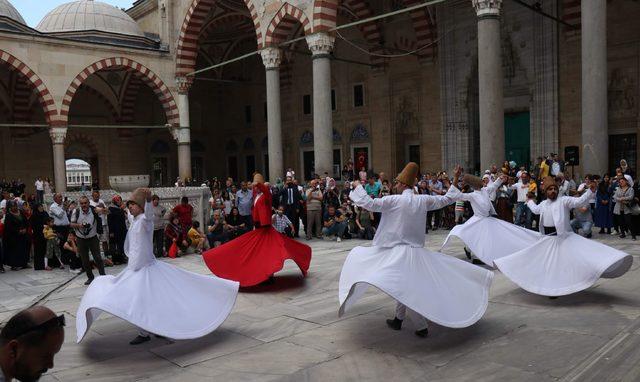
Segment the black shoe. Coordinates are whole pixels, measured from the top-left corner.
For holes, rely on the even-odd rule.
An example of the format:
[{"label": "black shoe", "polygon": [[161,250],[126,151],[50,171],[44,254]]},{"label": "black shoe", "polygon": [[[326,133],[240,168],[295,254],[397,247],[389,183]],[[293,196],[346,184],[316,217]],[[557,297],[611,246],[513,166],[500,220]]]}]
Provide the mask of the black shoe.
[{"label": "black shoe", "polygon": [[17,271],[21,269],[18,267],[11,267],[11,269],[10,267],[11,271]]},{"label": "black shoe", "polygon": [[472,259],[471,252],[465,247],[464,246],[464,251],[467,258],[470,260]]},{"label": "black shoe", "polygon": [[159,339],[168,339],[165,337],[160,335],[154,334],[155,337]]},{"label": "black shoe", "polygon": [[397,317],[392,320],[390,319],[385,320],[388,327],[394,330],[401,330],[402,323],[403,321],[399,319]]},{"label": "black shoe", "polygon": [[619,238],[626,238],[626,234],[625,233],[621,233],[623,234],[619,235]]},{"label": "black shoe", "polygon": [[131,341],[128,343],[131,345],[138,345],[147,342],[151,340],[150,336],[143,336],[139,335]]},{"label": "black shoe", "polygon": [[558,299],[558,296],[549,296],[549,299]]},{"label": "black shoe", "polygon": [[5,273],[5,271],[4,266],[0,266],[0,273]]},{"label": "black shoe", "polygon": [[416,335],[422,338],[426,338],[428,335],[428,328],[426,328],[424,329],[415,331],[415,335]]},{"label": "black shoe", "polygon": [[479,259],[473,259],[472,262],[473,264],[478,265],[487,265]]},{"label": "black shoe", "polygon": [[87,286],[91,284],[93,280],[93,278],[89,279],[83,284]]},{"label": "black shoe", "polygon": [[599,234],[605,234],[604,228],[603,230],[602,228],[599,232]]},{"label": "black shoe", "polygon": [[586,234],[586,238],[590,239],[591,237],[592,239],[592,235],[590,232],[587,236]]}]

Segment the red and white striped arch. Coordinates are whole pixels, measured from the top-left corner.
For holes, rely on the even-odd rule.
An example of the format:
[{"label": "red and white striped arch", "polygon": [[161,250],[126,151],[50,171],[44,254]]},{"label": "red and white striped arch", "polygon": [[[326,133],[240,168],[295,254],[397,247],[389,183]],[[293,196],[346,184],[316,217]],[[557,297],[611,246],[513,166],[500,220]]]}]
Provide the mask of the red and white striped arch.
[{"label": "red and white striped arch", "polygon": [[300,9],[286,2],[273,17],[269,25],[265,34],[265,39],[264,46],[269,46],[276,45],[286,40],[289,35],[294,31],[297,23],[302,25],[305,35],[311,34],[312,29],[312,25],[306,14]]},{"label": "red and white striped arch", "polygon": [[581,0],[562,0],[562,20],[571,25],[576,27],[580,27],[581,23]]},{"label": "red and white striped arch", "polygon": [[[336,26],[337,18],[338,5],[343,4],[347,6],[355,12],[359,19],[373,16],[371,9],[365,0],[314,0],[313,32],[326,31]],[[426,7],[411,11],[410,14],[416,37],[416,46],[421,47],[429,44],[436,40],[437,36],[437,27],[431,17]],[[381,33],[379,27],[376,23],[367,23],[366,26],[365,38],[370,42],[381,39]],[[435,57],[436,49],[435,45],[423,50],[418,54],[420,59]],[[406,7],[422,4],[422,0],[402,0]]]},{"label": "red and white striped arch", "polygon": [[178,108],[170,90],[159,77],[148,68],[143,65],[125,57],[114,57],[101,60],[89,66],[79,73],[71,83],[63,99],[60,114],[60,119],[62,123],[67,124],[69,115],[70,106],[74,96],[79,88],[89,76],[101,70],[112,68],[120,68],[133,71],[134,75],[138,75],[142,81],[150,87],[156,95],[165,112],[167,123],[173,126],[179,126],[179,121]]},{"label": "red and white striped arch", "polygon": [[25,79],[27,84],[34,90],[43,109],[46,122],[49,126],[57,125],[59,122],[58,113],[55,104],[55,102],[50,92],[38,75],[34,72],[24,63],[11,54],[5,51],[0,49],[0,62],[6,63],[10,68],[18,72]]},{"label": "red and white striped arch", "polygon": [[[434,20],[430,16],[429,11],[427,7],[423,7],[411,11],[410,14],[416,38],[416,46],[419,48],[429,44],[433,44],[429,48],[423,49],[418,52],[418,58],[422,60],[434,58],[436,54],[436,44],[432,43],[437,39],[437,27]],[[422,0],[403,0],[406,7],[414,6],[422,3]]]},{"label": "red and white striped arch", "polygon": [[[181,77],[186,75],[195,71],[198,52],[198,40],[207,17],[209,13],[216,3],[216,0],[192,0],[191,4],[187,12],[180,30],[176,51],[176,76]],[[255,29],[257,42],[260,42],[262,38],[260,31],[260,24],[258,17],[257,10],[253,3],[254,0],[243,0],[249,10]]]},{"label": "red and white striped arch", "polygon": [[[363,20],[374,16],[373,12],[367,0],[342,0],[338,9],[339,13],[343,15],[352,21]],[[380,26],[376,21],[371,21],[366,23],[357,25],[358,27],[369,46],[369,51],[372,53],[383,53],[382,42],[382,35]],[[377,56],[371,56],[370,59],[371,63],[375,65],[383,65],[385,60],[384,58]]]}]

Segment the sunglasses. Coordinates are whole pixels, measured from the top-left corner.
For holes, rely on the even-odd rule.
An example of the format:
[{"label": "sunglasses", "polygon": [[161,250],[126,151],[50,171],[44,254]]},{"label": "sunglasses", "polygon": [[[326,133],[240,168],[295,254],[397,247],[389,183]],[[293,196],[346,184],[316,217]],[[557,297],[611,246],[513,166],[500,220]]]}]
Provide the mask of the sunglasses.
[{"label": "sunglasses", "polygon": [[52,328],[56,328],[60,327],[61,328],[66,326],[66,320],[64,315],[60,315],[52,318],[40,324],[24,330],[18,333],[15,337],[16,338],[23,336],[32,332],[42,331],[46,331]]}]

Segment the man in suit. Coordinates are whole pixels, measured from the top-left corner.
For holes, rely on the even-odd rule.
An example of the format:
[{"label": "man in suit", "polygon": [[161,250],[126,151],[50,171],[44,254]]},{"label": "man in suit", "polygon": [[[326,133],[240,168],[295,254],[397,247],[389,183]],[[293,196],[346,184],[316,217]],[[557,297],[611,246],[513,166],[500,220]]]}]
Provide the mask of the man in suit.
[{"label": "man in suit", "polygon": [[295,229],[295,236],[299,238],[299,220],[302,204],[302,197],[298,187],[294,183],[292,177],[287,177],[284,189],[281,191],[280,196],[279,204],[285,207],[285,214],[293,224]]}]

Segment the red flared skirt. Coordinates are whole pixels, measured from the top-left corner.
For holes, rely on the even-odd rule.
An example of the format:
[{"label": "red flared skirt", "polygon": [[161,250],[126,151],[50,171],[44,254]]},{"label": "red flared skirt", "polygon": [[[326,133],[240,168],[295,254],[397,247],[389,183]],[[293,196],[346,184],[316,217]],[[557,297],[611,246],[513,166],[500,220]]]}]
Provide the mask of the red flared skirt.
[{"label": "red flared skirt", "polygon": [[282,269],[285,260],[290,259],[294,261],[305,276],[309,268],[311,259],[311,247],[289,238],[279,233],[271,226],[258,228],[216,248],[203,252],[203,259],[212,273],[221,278],[238,281],[241,287],[247,287],[256,285],[268,280],[270,276]]}]

